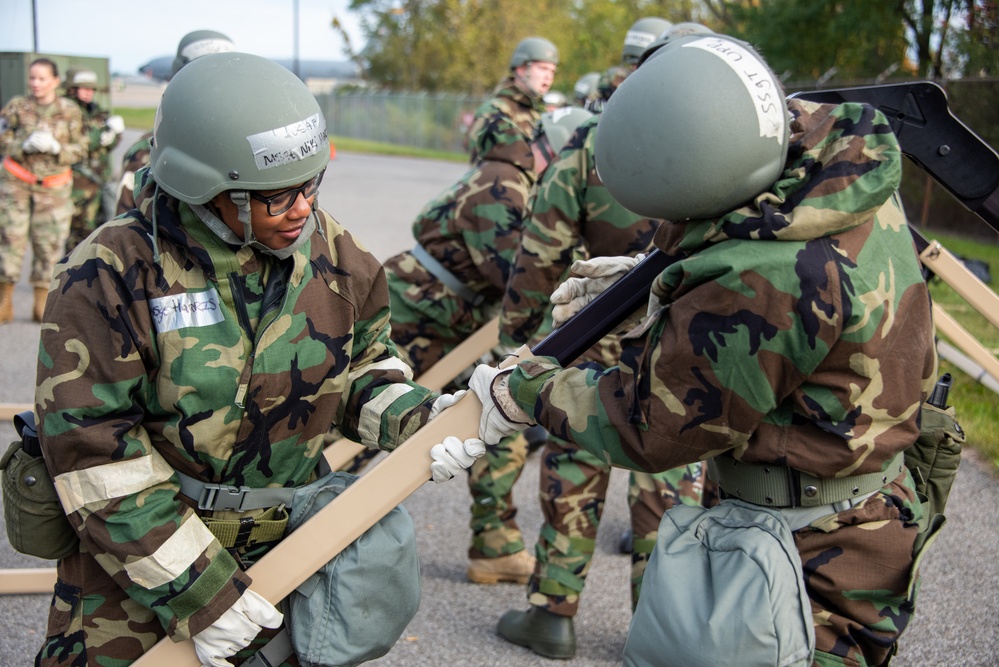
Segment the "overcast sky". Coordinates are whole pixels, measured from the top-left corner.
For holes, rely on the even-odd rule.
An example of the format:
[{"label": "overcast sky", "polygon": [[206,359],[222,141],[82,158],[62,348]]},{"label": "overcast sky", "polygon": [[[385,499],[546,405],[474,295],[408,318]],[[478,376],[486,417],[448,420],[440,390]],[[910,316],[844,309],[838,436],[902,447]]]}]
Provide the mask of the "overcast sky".
[{"label": "overcast sky", "polygon": [[347,9],[350,0],[0,0],[0,51],[32,51],[34,47],[33,5],[37,14],[37,50],[41,53],[109,57],[111,72],[134,74],[139,67],[156,57],[175,55],[179,40],[188,32],[201,29],[216,30],[229,36],[239,50],[271,58],[293,58],[295,54],[294,11],[297,2],[299,18],[298,55],[299,59],[345,60],[342,38],[329,24],[336,15],[350,36],[355,52],[364,46],[357,20]]}]

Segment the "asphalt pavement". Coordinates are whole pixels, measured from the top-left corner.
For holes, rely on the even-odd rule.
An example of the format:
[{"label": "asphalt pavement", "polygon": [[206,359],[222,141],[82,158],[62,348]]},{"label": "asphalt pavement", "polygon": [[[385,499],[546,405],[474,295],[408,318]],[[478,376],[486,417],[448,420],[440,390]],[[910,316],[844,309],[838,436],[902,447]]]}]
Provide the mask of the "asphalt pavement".
[{"label": "asphalt pavement", "polygon": [[[371,665],[409,667],[464,665],[471,667],[557,665],[592,667],[619,664],[631,617],[628,588],[629,557],[617,553],[618,538],[627,525],[626,471],[614,471],[596,552],[575,624],[578,641],[577,657],[569,661],[550,661],[500,639],[495,631],[497,619],[508,608],[526,608],[526,587],[508,584],[476,585],[465,578],[470,495],[461,478],[441,485],[425,484],[404,502],[415,522],[421,561],[423,595],[420,610],[391,652]],[[918,609],[893,664],[899,667],[999,667],[999,481],[988,465],[966,452],[949,502],[947,526],[926,557]],[[424,204],[451,184],[464,172],[465,165],[445,162],[339,153],[327,172],[319,201],[381,260],[412,245],[410,223]],[[0,327],[0,403],[32,402],[39,326],[30,321],[31,289],[22,281],[15,291],[15,322]],[[0,667],[30,665],[42,640],[50,595],[0,595]],[[538,459],[532,455],[515,490],[521,528],[529,542],[536,537],[542,519],[537,501]],[[5,540],[0,540],[0,569],[54,566],[49,562],[15,553]],[[0,423],[0,441],[4,447],[15,437],[12,426]]]}]

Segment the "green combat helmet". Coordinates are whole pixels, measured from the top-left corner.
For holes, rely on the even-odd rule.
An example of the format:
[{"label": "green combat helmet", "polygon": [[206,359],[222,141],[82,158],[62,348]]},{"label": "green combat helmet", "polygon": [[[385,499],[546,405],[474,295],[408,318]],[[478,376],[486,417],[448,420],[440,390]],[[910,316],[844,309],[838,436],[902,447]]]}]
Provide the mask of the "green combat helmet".
[{"label": "green combat helmet", "polygon": [[177,74],[186,64],[199,57],[210,54],[230,52],[234,50],[234,45],[231,39],[222,33],[210,30],[198,30],[186,34],[181,40],[178,45],[177,53],[172,63],[171,78]]},{"label": "green combat helmet", "polygon": [[640,57],[647,47],[673,24],[663,18],[647,17],[638,20],[630,27],[625,37],[621,60],[625,65],[633,65],[637,63]]},{"label": "green combat helmet", "polygon": [[653,42],[649,45],[639,58],[637,65],[640,66],[650,57],[660,49],[671,41],[687,36],[697,34],[715,34],[710,28],[699,23],[689,22],[675,24],[668,28]]},{"label": "green combat helmet", "polygon": [[166,87],[155,116],[150,163],[151,173],[158,186],[174,197],[191,205],[203,205],[221,192],[229,191],[244,226],[244,245],[254,242],[250,222],[250,191],[284,189],[304,183],[324,172],[330,158],[326,121],[318,102],[305,84],[289,70],[266,58],[234,52],[202,56],[184,67]]},{"label": "green combat helmet", "polygon": [[574,86],[573,92],[575,103],[579,106],[585,106],[588,101],[596,98],[597,94],[597,87],[601,74],[598,72],[589,72],[578,79]]},{"label": "green combat helmet", "polygon": [[540,37],[527,37],[522,40],[515,49],[511,58],[509,66],[511,70],[532,62],[548,62],[559,65],[559,55],[557,47],[547,39]]},{"label": "green combat helmet", "polygon": [[539,124],[539,130],[535,140],[541,135],[545,136],[554,155],[562,149],[579,126],[594,115],[588,111],[575,107],[566,107],[542,114]]},{"label": "green combat helmet", "polygon": [[629,76],[606,105],[595,142],[595,159],[598,174],[612,196],[628,209],[644,216],[676,221],[714,217],[737,208],[768,189],[781,174],[788,149],[789,123],[782,86],[762,58],[749,45],[723,35],[692,35],[672,41]]},{"label": "green combat helmet", "polygon": [[66,73],[64,85],[67,91],[80,88],[87,88],[96,90],[98,87],[98,76],[96,72],[91,70],[75,68],[70,68]]}]

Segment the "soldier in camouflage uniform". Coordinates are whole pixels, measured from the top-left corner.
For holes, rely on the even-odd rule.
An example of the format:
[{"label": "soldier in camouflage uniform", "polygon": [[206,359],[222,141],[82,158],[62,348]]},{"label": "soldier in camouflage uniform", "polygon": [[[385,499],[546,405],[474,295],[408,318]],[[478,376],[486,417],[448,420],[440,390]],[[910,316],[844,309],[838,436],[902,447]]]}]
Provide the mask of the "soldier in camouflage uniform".
[{"label": "soldier in camouflage uniform", "polygon": [[497,85],[491,97],[476,110],[468,134],[471,164],[476,164],[481,157],[478,152],[478,147],[497,143],[498,138],[489,138],[488,135],[505,131],[504,123],[509,122],[519,129],[525,142],[530,140],[544,110],[543,97],[552,86],[559,59],[558,50],[552,42],[540,37],[529,37],[522,40],[515,49],[509,64],[510,74]]},{"label": "soldier in camouflage uniform", "polygon": [[[506,411],[507,421],[495,409],[479,428],[491,438],[535,421],[616,466],[651,472],[718,456],[721,491],[735,494],[724,472],[750,463],[760,479],[774,474],[792,486],[789,502],[769,501],[786,517],[800,556],[814,627],[814,665],[853,667],[883,665],[912,614],[917,578],[915,545],[921,511],[910,474],[897,458],[919,436],[918,410],[932,386],[937,367],[929,300],[897,193],[903,163],[897,142],[883,113],[861,104],[826,105],[783,99],[777,79],[750,47],[722,37],[692,36],[675,42],[647,61],[615,95],[602,118],[596,150],[607,187],[629,209],[671,220],[656,231],[655,245],[676,260],[652,283],[648,313],[628,336],[633,344],[615,368],[562,368],[550,358],[528,358],[506,373],[480,365],[469,382],[481,399]],[[845,476],[845,487],[874,490],[842,498],[825,496],[821,488]],[[826,506],[800,507],[804,498],[821,494]],[[749,494],[741,501],[765,505],[763,494]],[[670,646],[662,646],[659,664],[670,665]],[[816,477],[813,487],[794,481],[805,474]],[[660,600],[667,610],[688,601]]]},{"label": "soldier in camouflage uniform", "polygon": [[86,149],[82,117],[78,106],[55,93],[59,85],[58,66],[48,58],[38,58],[29,65],[30,96],[14,96],[0,112],[0,152],[4,165],[0,172],[0,257],[0,324],[13,321],[13,289],[20,276],[29,238],[31,242],[32,262],[29,279],[34,288],[33,320],[40,322],[54,265],[63,256],[72,212],[72,165],[85,157]]},{"label": "soldier in camouflage uniform", "polygon": [[69,70],[66,79],[66,96],[80,107],[88,142],[88,154],[84,160],[73,165],[73,182],[72,197],[74,209],[65,251],[70,251],[103,221],[104,213],[102,209],[104,185],[113,177],[111,153],[118,143],[125,128],[122,116],[108,114],[107,110],[102,109],[93,101],[98,83],[97,73],[90,70]]},{"label": "soldier in camouflage uniform", "polygon": [[[324,436],[334,426],[366,446],[391,450],[455,400],[413,384],[410,371],[389,339],[389,300],[382,266],[314,201],[329,158],[325,121],[313,95],[297,77],[272,61],[245,53],[205,56],[172,81],[161,101],[150,168],[138,173],[137,208],[99,228],[58,266],[41,336],[35,404],[41,445],[67,515],[80,536],[80,551],[60,561],[46,637],[36,665],[129,665],[162,637],[192,638],[201,663],[222,666],[238,650],[238,662],[254,649],[243,649],[261,629],[279,626],[282,614],[252,590],[245,569],[281,539],[288,515],[284,505],[242,511],[199,507],[177,475],[184,473],[197,487],[209,482],[260,490],[293,489],[317,478]],[[485,450],[481,441],[450,438],[432,452],[428,477],[441,482],[460,472]],[[264,631],[254,647],[274,632]]]},{"label": "soldier in camouflage uniform", "polygon": [[[151,130],[144,134],[126,150],[123,156],[116,211],[116,215],[120,215],[135,207],[134,192],[135,174],[148,164],[151,148],[150,144],[153,134]],[[204,55],[228,52],[234,49],[233,41],[223,34],[212,30],[197,30],[185,35],[179,43],[177,53],[172,63],[171,79],[185,65],[195,59]]]},{"label": "soldier in camouflage uniform", "polygon": [[[550,297],[554,289],[567,278],[574,260],[603,256],[636,255],[649,249],[658,221],[628,211],[611,197],[596,173],[593,151],[599,116],[595,116],[581,125],[539,182],[530,218],[525,222],[521,245],[505,294],[501,314],[500,344],[510,347],[537,342],[552,329]],[[501,619],[499,633],[513,642],[524,644],[525,627],[531,627],[534,639],[525,643],[533,650],[549,657],[568,658],[575,654],[573,622],[593,554],[612,468],[603,460],[562,439],[552,437],[543,448],[540,494],[545,521],[536,548],[538,563],[528,586],[529,612],[510,611]],[[628,499],[634,536],[628,549],[632,559],[631,583],[632,603],[637,604],[644,570],[653,547],[662,514],[675,503],[700,504],[703,487],[702,466],[694,464],[661,473],[632,473],[629,477]],[[609,336],[585,353],[581,360],[607,366],[616,364],[622,349],[616,337]]]},{"label": "soldier in camouflage uniform", "polygon": [[[453,186],[424,207],[413,226],[416,248],[391,257],[385,264],[392,309],[392,340],[408,357],[418,377],[496,315],[519,243],[522,223],[536,177],[535,168],[544,173],[548,160],[589,113],[575,109],[544,114],[531,141],[526,142],[520,129],[506,119],[498,118],[492,132],[481,135],[478,150],[483,159]],[[490,446],[485,456],[472,467],[468,482],[473,501],[471,515],[472,542],[469,551],[468,577],[477,583],[526,582],[534,566],[534,559],[525,551],[523,538],[515,519],[517,511],[511,494],[528,454],[528,441],[518,436]]]}]

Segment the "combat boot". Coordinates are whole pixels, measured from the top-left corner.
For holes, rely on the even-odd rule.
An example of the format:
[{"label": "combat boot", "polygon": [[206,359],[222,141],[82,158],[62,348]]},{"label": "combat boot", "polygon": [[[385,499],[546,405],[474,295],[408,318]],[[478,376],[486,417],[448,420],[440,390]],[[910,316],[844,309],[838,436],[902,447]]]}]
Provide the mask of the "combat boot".
[{"label": "combat boot", "polygon": [[33,319],[36,322],[41,322],[43,317],[45,307],[48,293],[48,289],[43,287],[34,287],[34,294]]},{"label": "combat boot", "polygon": [[510,642],[523,646],[540,655],[556,659],[572,659],[576,651],[576,641],[572,617],[558,615],[533,605],[528,611],[508,610],[501,618],[498,625],[498,633]]},{"label": "combat boot", "polygon": [[14,320],[13,303],[14,283],[0,282],[0,324],[10,322]]},{"label": "combat boot", "polygon": [[470,559],[467,571],[467,578],[473,582],[491,584],[503,582],[526,584],[529,580],[534,570],[536,559],[524,550],[522,550],[505,556],[493,558]]}]

